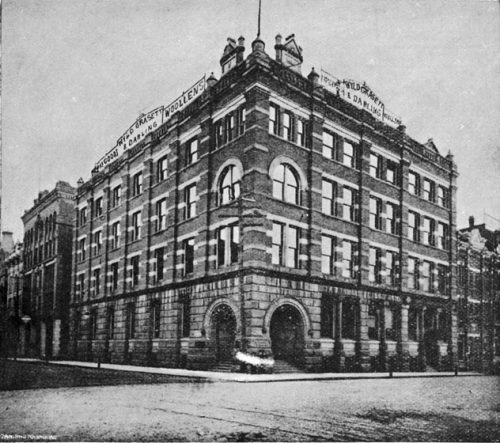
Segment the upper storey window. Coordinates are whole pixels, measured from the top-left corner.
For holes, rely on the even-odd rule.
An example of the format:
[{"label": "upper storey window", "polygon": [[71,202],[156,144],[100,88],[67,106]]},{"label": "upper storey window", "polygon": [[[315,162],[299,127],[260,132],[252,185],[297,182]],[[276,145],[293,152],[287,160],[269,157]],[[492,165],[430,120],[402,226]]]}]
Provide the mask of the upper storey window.
[{"label": "upper storey window", "polygon": [[287,140],[298,144],[301,146],[307,146],[307,121],[297,116],[291,111],[285,109],[281,109],[278,105],[271,103],[269,110],[269,133],[279,136]]},{"label": "upper storey window", "polygon": [[119,185],[114,188],[113,188],[112,192],[111,205],[113,208],[119,206],[121,202],[121,185]]},{"label": "upper storey window", "polygon": [[441,206],[445,208],[449,208],[449,194],[448,189],[443,186],[438,186],[437,199],[437,203]]},{"label": "upper storey window", "polygon": [[168,165],[168,161],[166,156],[165,156],[158,160],[157,167],[157,182],[161,182],[167,178]]},{"label": "upper storey window", "polygon": [[186,166],[192,164],[197,161],[198,157],[198,139],[195,138],[191,140],[186,144],[185,155],[185,162]]},{"label": "upper storey window", "polygon": [[279,135],[279,107],[275,105],[271,104],[270,106],[269,117],[269,132],[276,135]]},{"label": "upper storey window", "polygon": [[355,168],[356,166],[356,150],[353,144],[349,142],[345,141],[344,140],[343,147],[343,164],[351,168]]},{"label": "upper storey window", "polygon": [[339,140],[338,136],[329,132],[323,131],[323,145],[322,152],[324,157],[331,159],[338,160],[339,156]]},{"label": "upper storey window", "polygon": [[388,160],[387,162],[386,177],[386,181],[392,184],[397,184],[398,182],[398,164],[395,162]]},{"label": "upper storey window", "polygon": [[100,197],[96,199],[94,205],[94,216],[97,217],[101,216],[103,211],[103,204],[102,206],[103,199],[104,198]]},{"label": "upper storey window", "polygon": [[142,193],[143,179],[143,175],[141,171],[133,176],[132,185],[132,192],[133,196],[136,196]]},{"label": "upper storey window", "polygon": [[370,153],[370,175],[375,178],[379,178],[379,180],[382,176],[382,159],[379,155],[372,153]]},{"label": "upper storey window", "polygon": [[420,193],[420,177],[415,173],[411,171],[409,171],[408,180],[408,190],[411,194],[415,195],[419,195]]},{"label": "upper storey window", "polygon": [[432,181],[428,179],[424,179],[423,184],[423,195],[424,199],[433,202],[435,201],[435,183]]},{"label": "upper storey window", "polygon": [[240,193],[240,173],[238,168],[234,165],[230,165],[226,167],[221,175],[218,192],[219,192],[220,204],[225,204],[239,197]]},{"label": "upper storey window", "polygon": [[224,117],[214,123],[215,133],[215,141],[217,148],[231,141],[245,132],[246,126],[246,113],[245,106],[243,105],[237,109],[229,113]]},{"label": "upper storey window", "polygon": [[277,198],[284,201],[295,204],[299,204],[300,196],[299,190],[300,190],[298,175],[296,171],[289,165],[285,163],[281,163],[274,171],[272,179],[273,179],[273,197]]},{"label": "upper storey window", "polygon": [[84,207],[80,209],[79,214],[79,225],[82,226],[86,224],[87,222],[87,207]]}]

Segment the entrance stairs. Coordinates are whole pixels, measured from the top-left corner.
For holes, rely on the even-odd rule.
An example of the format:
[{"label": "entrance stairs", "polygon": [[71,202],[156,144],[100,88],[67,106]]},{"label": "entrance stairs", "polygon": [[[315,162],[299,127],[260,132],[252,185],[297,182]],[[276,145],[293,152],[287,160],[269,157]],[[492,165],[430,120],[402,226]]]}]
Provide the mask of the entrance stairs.
[{"label": "entrance stairs", "polygon": [[274,368],[273,369],[273,373],[277,374],[284,373],[302,373],[305,372],[301,370],[295,366],[288,362],[284,360],[275,360]]},{"label": "entrance stairs", "polygon": [[230,361],[226,361],[224,362],[220,362],[210,369],[210,371],[227,373],[238,372],[240,371],[240,364],[238,363],[234,363]]}]

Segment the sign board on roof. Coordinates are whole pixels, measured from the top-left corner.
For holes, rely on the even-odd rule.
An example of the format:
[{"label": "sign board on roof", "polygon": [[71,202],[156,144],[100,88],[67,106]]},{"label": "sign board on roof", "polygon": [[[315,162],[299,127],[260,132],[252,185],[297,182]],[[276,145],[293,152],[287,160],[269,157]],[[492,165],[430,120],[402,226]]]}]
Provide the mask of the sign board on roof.
[{"label": "sign board on roof", "polygon": [[101,158],[95,165],[94,172],[98,172],[121,157],[126,151],[132,148],[142,141],[149,134],[160,127],[164,123],[168,121],[174,114],[184,108],[202,94],[206,88],[205,75],[203,77],[168,106],[160,106],[146,114],[142,114],[117,141],[116,145]]},{"label": "sign board on roof", "polygon": [[390,112],[386,109],[384,104],[366,83],[347,79],[341,80],[336,78],[321,68],[320,82],[323,87],[333,93],[360,109],[364,109],[376,118],[384,123],[393,127],[398,127],[402,123],[401,119]]}]

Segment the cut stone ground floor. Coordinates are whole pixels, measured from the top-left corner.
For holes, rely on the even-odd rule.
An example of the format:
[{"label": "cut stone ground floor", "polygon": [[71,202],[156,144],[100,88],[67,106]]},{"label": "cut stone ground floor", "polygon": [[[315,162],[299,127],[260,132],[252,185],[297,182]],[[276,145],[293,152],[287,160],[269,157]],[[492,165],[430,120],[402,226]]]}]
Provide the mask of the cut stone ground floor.
[{"label": "cut stone ground floor", "polygon": [[442,297],[390,293],[342,287],[268,275],[250,274],[161,290],[127,294],[79,303],[71,307],[69,357],[81,360],[153,365],[197,369],[209,369],[223,362],[232,362],[237,351],[282,360],[306,371],[385,371],[391,369],[401,371],[435,369],[455,369],[457,353],[457,317],[455,305]]}]

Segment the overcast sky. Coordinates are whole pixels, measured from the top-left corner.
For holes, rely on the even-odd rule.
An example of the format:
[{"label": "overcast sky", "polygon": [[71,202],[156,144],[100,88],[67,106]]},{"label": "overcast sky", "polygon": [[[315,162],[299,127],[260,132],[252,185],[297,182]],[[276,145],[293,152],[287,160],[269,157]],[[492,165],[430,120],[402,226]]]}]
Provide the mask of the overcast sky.
[{"label": "overcast sky", "polygon": [[[21,239],[23,230],[20,217],[41,190],[53,188],[58,179],[75,184],[79,177],[88,179],[93,166],[135,120],[139,114],[169,103],[202,76],[211,72],[220,77],[219,60],[228,36],[246,38],[247,55],[256,35],[258,0],[136,0],[2,0],[2,132],[3,154],[2,229],[14,231],[16,239]],[[403,119],[409,135],[423,143],[431,136],[442,154],[452,151],[459,168],[458,225],[463,228],[470,214],[482,221],[483,211],[500,218],[500,15],[498,1],[466,0],[462,1],[262,0],[262,36],[268,53],[274,57],[274,36],[294,33],[304,55],[303,74],[307,75],[312,67],[325,69],[337,77],[366,81],[388,108]]]}]

